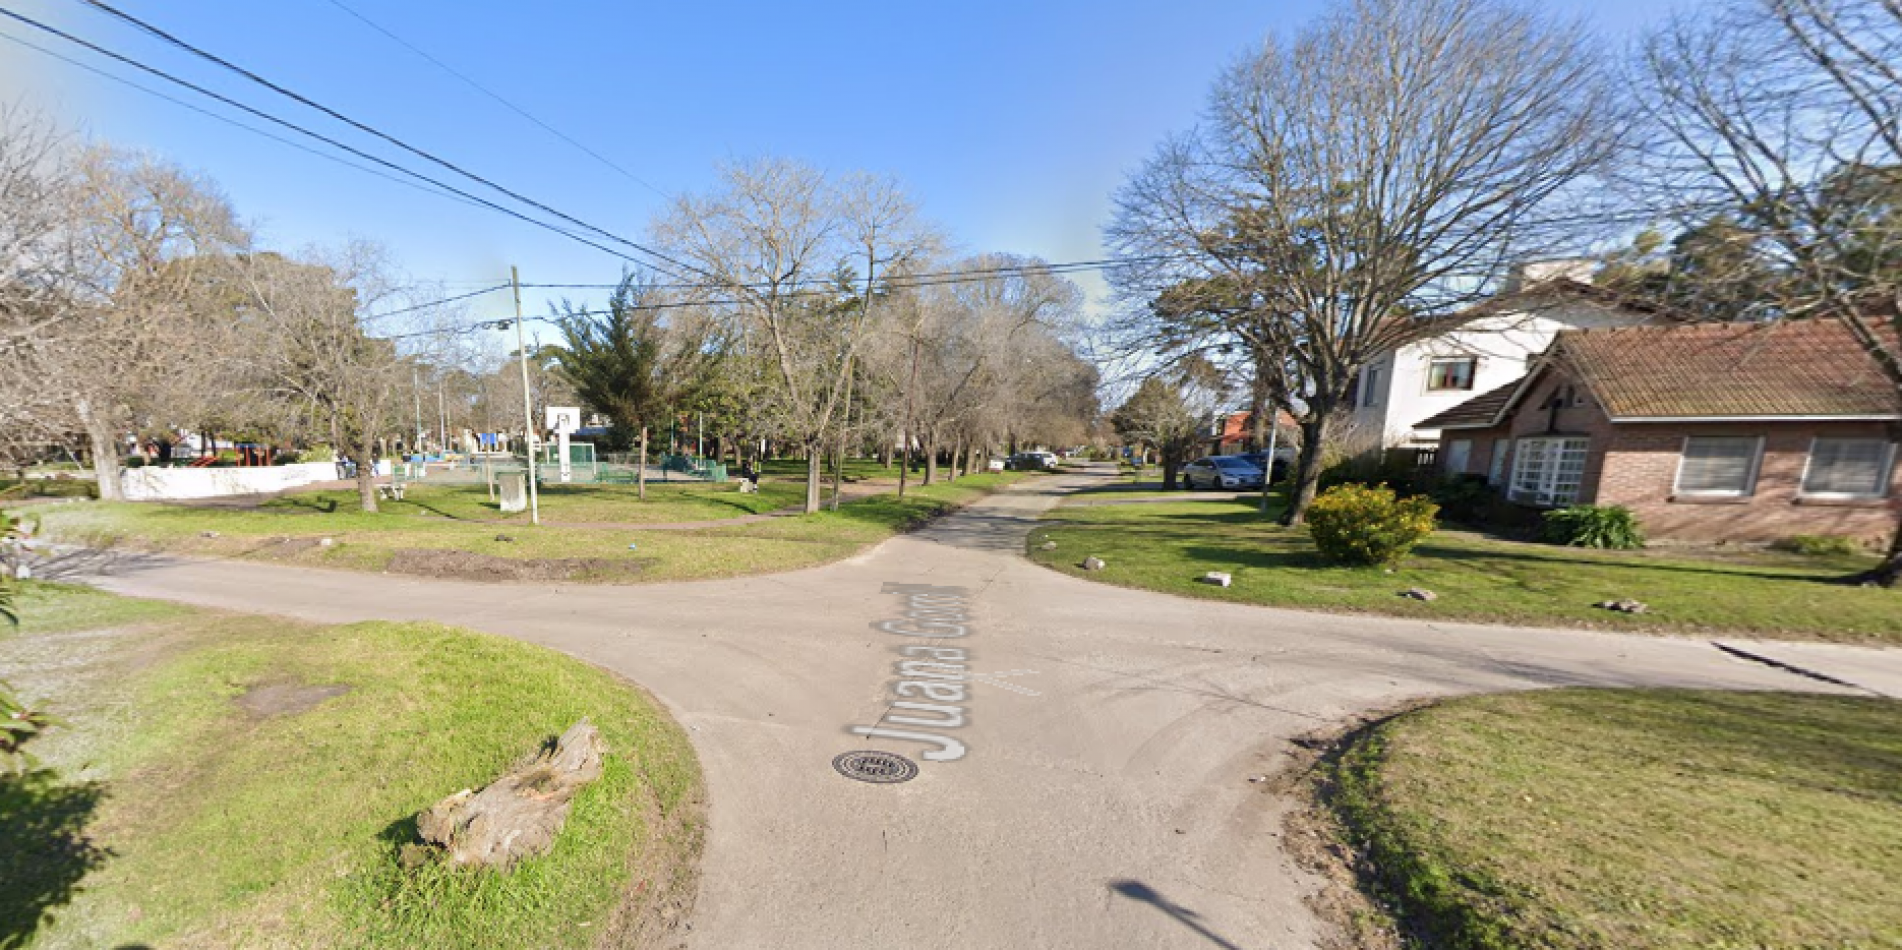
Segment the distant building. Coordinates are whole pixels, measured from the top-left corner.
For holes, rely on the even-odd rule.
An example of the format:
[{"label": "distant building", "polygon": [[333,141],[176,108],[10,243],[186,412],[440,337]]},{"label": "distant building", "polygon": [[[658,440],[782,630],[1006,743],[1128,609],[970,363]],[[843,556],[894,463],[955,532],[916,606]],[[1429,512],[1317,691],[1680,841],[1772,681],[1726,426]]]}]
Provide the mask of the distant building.
[{"label": "distant building", "polygon": [[[1216,420],[1207,439],[1208,445],[1207,453],[1211,455],[1237,454],[1251,450],[1249,442],[1253,434],[1253,413],[1248,411],[1224,413]],[[1278,431],[1276,437],[1278,448],[1277,455],[1283,454],[1278,449],[1298,447],[1300,440],[1300,433],[1297,420],[1285,411],[1277,411],[1278,421]]]}]

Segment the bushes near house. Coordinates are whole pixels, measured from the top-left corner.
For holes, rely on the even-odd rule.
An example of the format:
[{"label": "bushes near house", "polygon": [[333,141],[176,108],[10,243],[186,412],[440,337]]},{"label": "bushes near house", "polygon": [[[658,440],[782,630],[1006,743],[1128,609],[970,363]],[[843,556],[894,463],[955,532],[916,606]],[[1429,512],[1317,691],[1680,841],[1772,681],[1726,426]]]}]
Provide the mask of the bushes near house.
[{"label": "bushes near house", "polygon": [[1413,547],[1433,532],[1438,506],[1429,498],[1422,496],[1399,498],[1391,487],[1348,484],[1333,486],[1315,499],[1306,516],[1312,540],[1324,558],[1343,564],[1386,565],[1400,561]]},{"label": "bushes near house", "polygon": [[1780,540],[1771,546],[1777,549],[1798,554],[1817,557],[1849,555],[1866,553],[1863,545],[1854,538],[1840,535],[1796,535]]},{"label": "bushes near house", "polygon": [[1622,550],[1636,549],[1644,546],[1645,539],[1637,517],[1628,509],[1622,506],[1575,505],[1570,507],[1546,512],[1543,516],[1541,535],[1546,542],[1567,546]]}]

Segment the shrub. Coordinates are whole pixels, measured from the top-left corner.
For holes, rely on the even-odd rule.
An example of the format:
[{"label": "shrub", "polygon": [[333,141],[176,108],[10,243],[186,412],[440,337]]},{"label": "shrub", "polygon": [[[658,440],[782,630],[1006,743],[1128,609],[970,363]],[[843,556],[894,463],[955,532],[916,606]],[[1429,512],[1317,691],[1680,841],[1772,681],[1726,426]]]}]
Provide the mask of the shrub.
[{"label": "shrub", "polygon": [[1331,488],[1319,495],[1306,512],[1310,535],[1321,554],[1329,560],[1347,564],[1380,565],[1396,563],[1434,530],[1438,506],[1424,496],[1400,498],[1388,487],[1345,484]]},{"label": "shrub", "polygon": [[1807,556],[1825,556],[1848,555],[1863,553],[1863,548],[1854,537],[1836,535],[1796,535],[1777,541],[1772,547]]},{"label": "shrub", "polygon": [[1623,550],[1641,548],[1646,543],[1638,519],[1630,510],[1622,506],[1577,505],[1547,512],[1543,515],[1542,536],[1547,542],[1567,546]]},{"label": "shrub", "polygon": [[1471,524],[1484,522],[1497,499],[1497,495],[1483,477],[1469,475],[1444,479],[1433,485],[1428,494],[1440,508],[1441,513],[1447,520]]}]

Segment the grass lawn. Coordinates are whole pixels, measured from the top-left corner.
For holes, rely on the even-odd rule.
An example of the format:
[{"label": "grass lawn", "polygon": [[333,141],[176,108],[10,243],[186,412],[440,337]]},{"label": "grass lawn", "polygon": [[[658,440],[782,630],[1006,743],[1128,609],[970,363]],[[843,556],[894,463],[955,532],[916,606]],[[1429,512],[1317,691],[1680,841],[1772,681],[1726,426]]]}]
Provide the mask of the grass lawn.
[{"label": "grass lawn", "polygon": [[[480,486],[417,488],[404,503],[385,503],[377,514],[361,512],[351,492],[294,494],[254,509],[139,503],[90,503],[35,509],[47,532],[57,538],[98,544],[112,538],[130,547],[212,556],[244,557],[340,568],[494,580],[564,580],[630,582],[711,578],[806,567],[839,559],[1016,480],[1015,474],[975,476],[910,490],[903,502],[888,493],[850,502],[837,511],[719,527],[660,531],[471,522],[443,516],[482,509],[487,491]],[[659,521],[704,520],[747,513],[746,504],[769,510],[784,506],[765,486],[759,495],[739,494],[735,485],[650,487],[648,502],[635,501],[633,486],[571,486],[544,494],[545,513],[574,513],[573,520],[634,520],[627,512],[654,506]]]},{"label": "grass lawn", "polygon": [[[1902,643],[1902,591],[1840,586],[1829,581],[1873,563],[1862,557],[1810,557],[1772,552],[1737,553],[1720,559],[1664,550],[1608,553],[1491,539],[1446,529],[1425,541],[1395,572],[1328,565],[1319,559],[1304,530],[1284,529],[1257,512],[1254,498],[1248,500],[1058,507],[1030,537],[1029,556],[1042,564],[1092,580],[1199,597],[1296,608],[1372,612],[1412,617],[1667,632],[1732,632],[1826,640]],[[1649,614],[1630,615],[1593,608],[1598,601],[1626,598],[1648,603]],[[1233,574],[1233,587],[1221,588],[1196,582],[1210,569]],[[1432,590],[1439,599],[1426,603],[1397,596],[1413,586]],[[1108,563],[1103,571],[1086,573],[1077,565],[1090,555]],[[1052,552],[1040,549],[1045,538],[1058,543]]]},{"label": "grass lawn", "polygon": [[[695,481],[655,482],[649,482],[646,500],[639,499],[637,486],[613,484],[553,484],[540,487],[539,504],[542,520],[550,524],[658,524],[721,520],[771,512],[803,504],[803,486],[773,480],[763,481],[758,493],[740,493],[737,480],[719,484]],[[528,512],[503,514],[483,483],[431,483],[425,480],[407,487],[404,501],[380,500],[378,511],[424,518],[439,517],[461,520],[528,524]],[[290,493],[267,502],[257,510],[270,515],[295,514],[361,514],[355,489]]]},{"label": "grass lawn", "polygon": [[[368,623],[328,627],[140,602],[79,588],[36,584],[24,591],[21,631],[0,641],[0,672],[22,695],[66,721],[31,748],[47,769],[29,778],[0,778],[0,947],[85,948],[124,946],[589,947],[643,923],[643,904],[690,882],[700,835],[698,767],[684,734],[651,698],[609,674],[542,648],[432,624]],[[400,868],[396,850],[413,836],[416,813],[458,789],[480,786],[583,716],[591,717],[610,746],[604,777],[583,790],[553,851],[508,873]],[[261,706],[252,690],[275,686],[279,702]]]},{"label": "grass lawn", "polygon": [[1420,945],[1453,948],[1567,950],[1679,948],[1874,948],[1902,946],[1902,703],[1881,699],[1773,693],[1567,689],[1454,700],[1397,717],[1358,735],[1326,771],[1324,794],[1377,875],[1372,888],[1387,898]]}]

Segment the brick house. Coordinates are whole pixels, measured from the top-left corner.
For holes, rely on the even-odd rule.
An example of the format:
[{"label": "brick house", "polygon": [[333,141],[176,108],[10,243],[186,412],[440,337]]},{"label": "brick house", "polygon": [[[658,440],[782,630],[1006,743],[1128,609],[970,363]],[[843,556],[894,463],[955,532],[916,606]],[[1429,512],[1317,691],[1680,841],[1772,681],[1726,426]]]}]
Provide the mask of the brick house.
[{"label": "brick house", "polygon": [[1765,542],[1799,534],[1845,535],[1876,542],[1891,535],[1902,512],[1902,476],[1895,463],[1902,416],[1893,388],[1840,321],[1818,320],[1777,324],[1713,324],[1563,331],[1522,378],[1422,422],[1442,432],[1437,464],[1441,474],[1481,476],[1513,503],[1544,509],[1578,503],[1625,506],[1638,515],[1651,537],[1663,540]]},{"label": "brick house", "polygon": [[[1209,455],[1235,454],[1248,451],[1253,428],[1253,412],[1239,411],[1219,415],[1207,440]],[[1286,411],[1276,410],[1278,430],[1275,434],[1278,458],[1299,445],[1301,435],[1298,421]]]}]

